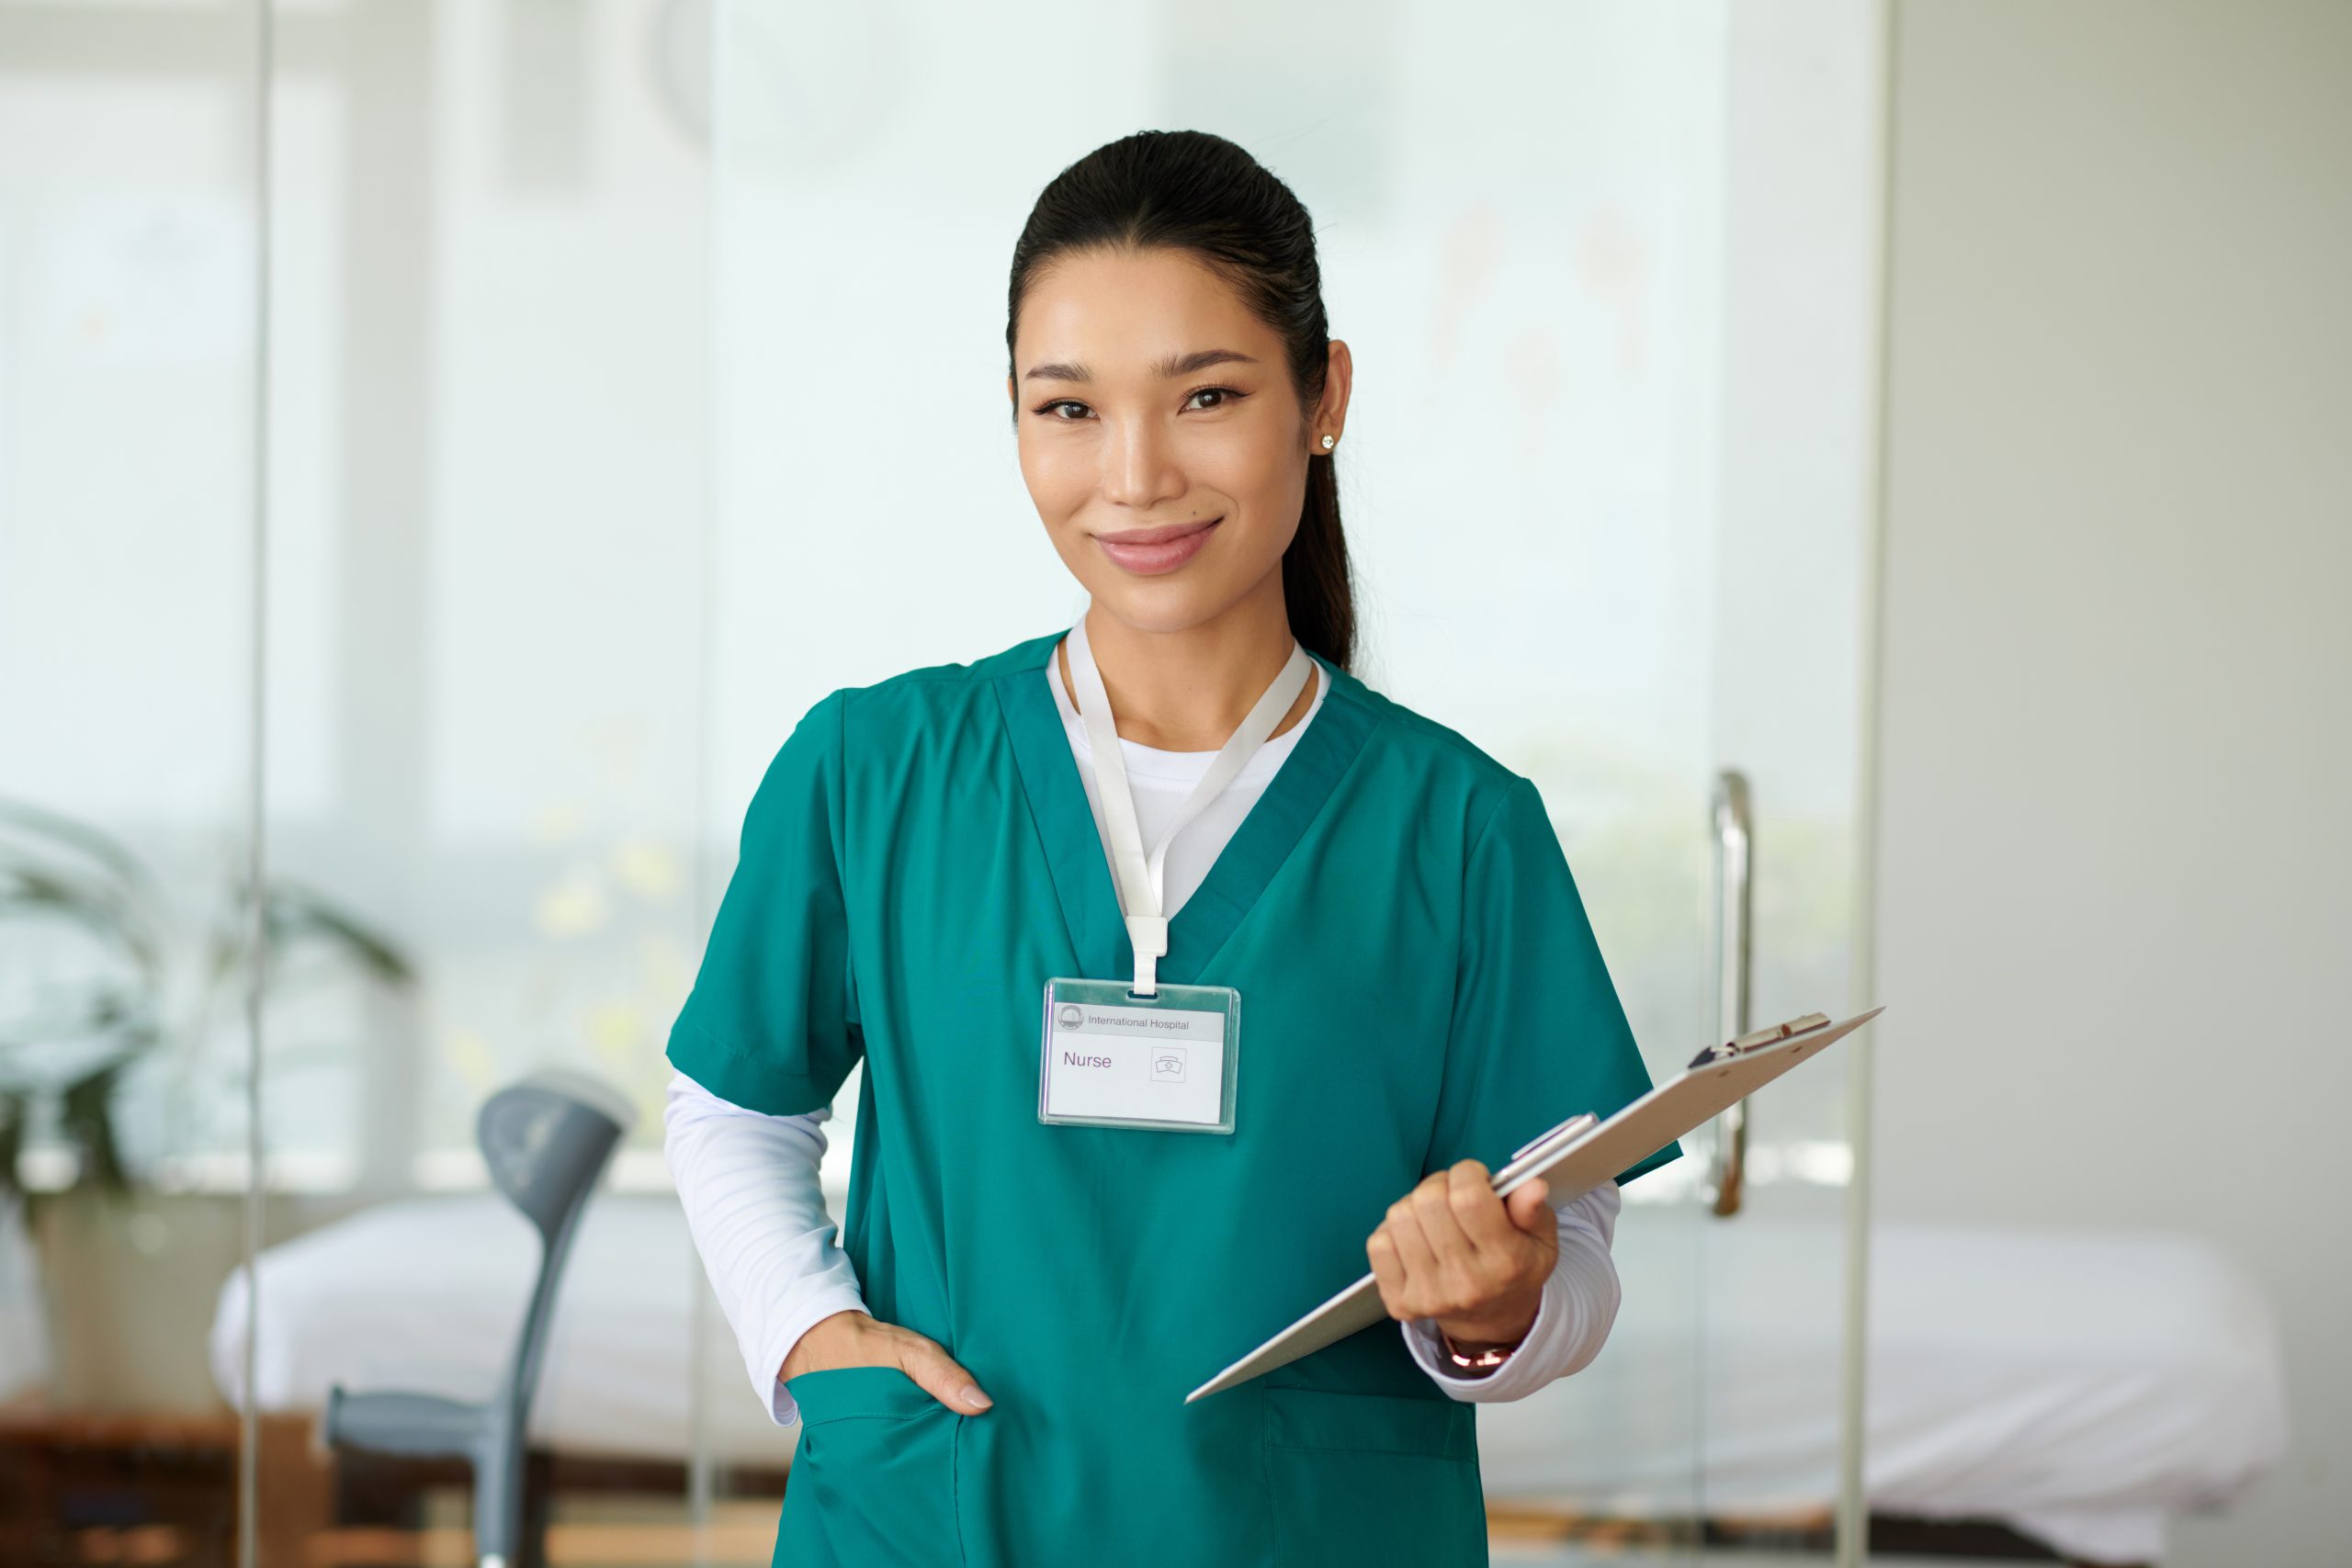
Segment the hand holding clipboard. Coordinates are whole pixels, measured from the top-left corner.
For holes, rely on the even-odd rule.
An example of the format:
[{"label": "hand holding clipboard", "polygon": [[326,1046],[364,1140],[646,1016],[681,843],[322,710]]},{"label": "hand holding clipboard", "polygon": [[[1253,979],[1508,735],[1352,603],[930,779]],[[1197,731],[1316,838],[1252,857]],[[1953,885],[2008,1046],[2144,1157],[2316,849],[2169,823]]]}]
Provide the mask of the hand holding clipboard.
[{"label": "hand holding clipboard", "polygon": [[[1883,1006],[1834,1024],[1824,1014],[1810,1014],[1700,1052],[1684,1071],[1635,1100],[1602,1122],[1587,1113],[1573,1117],[1525,1145],[1491,1179],[1498,1198],[1538,1176],[1549,1184],[1548,1201],[1557,1209],[1670,1144],[1814,1055],[1879,1016]],[[1303,1358],[1385,1318],[1376,1282],[1369,1272],[1187,1395],[1187,1404]]]}]

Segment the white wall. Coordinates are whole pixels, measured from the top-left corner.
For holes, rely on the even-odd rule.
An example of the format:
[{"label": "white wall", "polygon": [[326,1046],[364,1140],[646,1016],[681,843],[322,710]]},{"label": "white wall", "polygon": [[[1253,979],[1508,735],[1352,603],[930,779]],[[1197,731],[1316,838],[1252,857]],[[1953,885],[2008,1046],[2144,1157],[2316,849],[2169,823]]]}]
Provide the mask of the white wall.
[{"label": "white wall", "polygon": [[2235,1515],[2184,1527],[2175,1562],[2202,1563],[2342,1562],[2352,1445],[2346,1195],[2339,1150],[2352,1109],[2352,1054],[2342,1010],[2352,933],[2352,5],[1907,0],[1898,14],[1882,745],[1880,990],[1894,1008],[1880,1032],[1877,1206],[1882,1216],[2180,1227],[2223,1244],[2275,1293],[2287,1335],[2296,1441],[2286,1467]]}]

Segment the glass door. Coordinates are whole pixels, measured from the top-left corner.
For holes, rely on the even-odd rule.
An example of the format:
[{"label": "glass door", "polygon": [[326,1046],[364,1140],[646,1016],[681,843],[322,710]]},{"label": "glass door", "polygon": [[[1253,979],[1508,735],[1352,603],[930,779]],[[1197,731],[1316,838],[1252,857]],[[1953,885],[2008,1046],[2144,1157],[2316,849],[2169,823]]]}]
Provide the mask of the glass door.
[{"label": "glass door", "polygon": [[[1881,7],[1858,1],[1771,16],[1726,7],[1722,425],[1713,602],[1710,976],[1716,1032],[1739,1032],[1816,1010],[1840,1018],[1877,1004],[1868,964],[1869,695],[1872,682],[1876,354],[1884,76]],[[1692,1147],[1707,1206],[1701,1490],[1714,1556],[1781,1549],[1859,1564],[1867,1540],[1862,1478],[1870,1030],[1754,1096]]]},{"label": "glass door", "polygon": [[[1655,1075],[1729,1027],[1855,1002],[1860,766],[1876,6],[1852,0],[1757,23],[1726,4],[1135,6],[1047,27],[942,0],[853,6],[354,0],[94,8],[0,0],[0,789],[11,925],[0,982],[0,1433],[25,1483],[0,1494],[0,1539],[34,1551],[226,1553],[241,1511],[262,1562],[466,1554],[469,1475],[356,1454],[320,1440],[331,1385],[482,1396],[497,1382],[533,1248],[483,1178],[473,1119],[486,1095],[549,1065],[598,1077],[638,1111],[576,1252],[537,1412],[533,1506],[555,1559],[763,1562],[793,1434],[767,1424],[701,1283],[659,1160],[660,1046],[728,868],[741,808],[784,728],[829,688],[997,647],[1079,608],[1021,488],[1001,400],[1001,298],[1012,240],[1040,185],[1072,157],[1143,125],[1227,133],[1290,180],[1317,219],[1331,317],[1360,367],[1340,492],[1363,585],[1366,680],[1464,734],[1541,786]],[[1829,1544],[1832,1511],[1852,1511],[1858,1138],[1849,1053],[1758,1097],[1736,1168],[1712,1131],[1631,1190],[1616,1242],[1626,1301],[1608,1351],[1587,1371],[1480,1421],[1497,1559],[1555,1562]],[[477,1331],[428,1303],[372,1327],[368,1303],[456,1301],[486,1313]],[[272,923],[266,973],[247,942],[258,864]]]},{"label": "glass door", "polygon": [[[1522,538],[1508,569],[1469,572],[1432,536],[1398,581],[1452,583],[1464,603],[1398,619],[1422,644],[1398,665],[1430,682],[1421,704],[1482,739],[1542,784],[1655,1076],[1674,1073],[1701,1043],[1811,1011],[1841,1016],[1859,1008],[1869,561],[1879,77],[1875,13],[1860,5],[1757,19],[1726,6],[1576,12],[1625,30],[1583,47],[1642,85],[1623,123],[1573,144],[1611,200],[1580,215],[1579,267],[1566,300],[1587,330],[1558,360],[1534,478],[1490,499],[1478,525]],[[1633,1551],[1679,1560],[1860,1561],[1859,1430],[1865,1037],[1777,1084],[1685,1142],[1686,1158],[1629,1187],[1614,1248],[1626,1294],[1610,1347],[1591,1368],[1532,1399],[1482,1414],[1481,1438],[1498,1558],[1571,1562]],[[1517,642],[1469,698],[1448,658]],[[1438,513],[1462,484],[1455,464],[1417,510]],[[1512,325],[1522,333],[1551,300],[1532,286]],[[1487,351],[1499,384],[1512,363],[1500,331]],[[1470,422],[1449,449],[1490,454]]]}]

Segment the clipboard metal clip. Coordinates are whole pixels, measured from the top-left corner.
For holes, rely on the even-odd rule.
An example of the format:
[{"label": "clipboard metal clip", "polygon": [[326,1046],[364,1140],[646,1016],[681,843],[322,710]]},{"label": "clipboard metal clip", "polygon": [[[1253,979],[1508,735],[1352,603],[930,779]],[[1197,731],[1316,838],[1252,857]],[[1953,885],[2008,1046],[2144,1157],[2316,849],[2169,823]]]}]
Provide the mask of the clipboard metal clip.
[{"label": "clipboard metal clip", "polygon": [[1791,1021],[1755,1031],[1724,1043],[1711,1046],[1700,1053],[1688,1066],[1693,1070],[1736,1058],[1753,1051],[1779,1043],[1826,1026],[1830,1021],[1826,1014],[1810,1013]]}]

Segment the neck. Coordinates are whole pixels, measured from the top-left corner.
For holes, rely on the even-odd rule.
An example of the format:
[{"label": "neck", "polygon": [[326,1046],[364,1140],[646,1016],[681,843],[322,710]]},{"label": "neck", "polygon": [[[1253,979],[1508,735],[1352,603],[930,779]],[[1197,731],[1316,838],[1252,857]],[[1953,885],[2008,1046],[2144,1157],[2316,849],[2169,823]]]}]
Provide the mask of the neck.
[{"label": "neck", "polygon": [[[1210,751],[1221,747],[1282,671],[1295,640],[1286,619],[1278,572],[1214,619],[1174,632],[1150,632],[1130,627],[1092,604],[1085,620],[1087,637],[1110,702],[1116,731],[1122,738],[1161,750]],[[1295,726],[1313,705],[1319,671],[1272,732],[1278,736]],[[1056,651],[1073,705],[1080,704],[1064,646]]]}]

